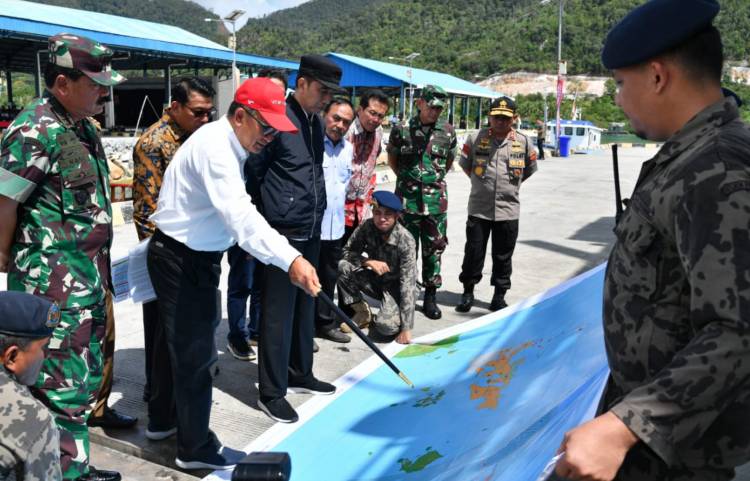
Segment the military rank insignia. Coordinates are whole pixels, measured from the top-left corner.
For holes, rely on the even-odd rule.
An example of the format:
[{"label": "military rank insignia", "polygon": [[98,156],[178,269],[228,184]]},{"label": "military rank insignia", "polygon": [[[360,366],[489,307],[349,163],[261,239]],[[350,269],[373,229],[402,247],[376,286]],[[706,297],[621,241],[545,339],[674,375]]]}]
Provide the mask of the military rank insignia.
[{"label": "military rank insignia", "polygon": [[59,305],[55,300],[52,304],[49,310],[48,309],[47,319],[45,323],[46,327],[53,329],[57,327],[61,319],[61,313]]}]

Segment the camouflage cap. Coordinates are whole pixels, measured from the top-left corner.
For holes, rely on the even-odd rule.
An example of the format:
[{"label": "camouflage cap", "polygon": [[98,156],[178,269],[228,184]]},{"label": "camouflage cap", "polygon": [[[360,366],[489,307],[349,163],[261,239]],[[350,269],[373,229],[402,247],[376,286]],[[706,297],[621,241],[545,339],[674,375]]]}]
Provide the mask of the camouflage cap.
[{"label": "camouflage cap", "polygon": [[112,86],[123,82],[127,79],[116,71],[111,69],[111,62],[113,54],[112,50],[98,42],[82,36],[72,34],[62,33],[49,38],[49,62],[61,67],[79,70],[98,84],[106,86]]},{"label": "camouflage cap", "polygon": [[427,85],[422,88],[421,94],[421,98],[427,101],[428,105],[432,107],[444,107],[447,96],[446,91],[442,88],[438,86],[434,85]]}]

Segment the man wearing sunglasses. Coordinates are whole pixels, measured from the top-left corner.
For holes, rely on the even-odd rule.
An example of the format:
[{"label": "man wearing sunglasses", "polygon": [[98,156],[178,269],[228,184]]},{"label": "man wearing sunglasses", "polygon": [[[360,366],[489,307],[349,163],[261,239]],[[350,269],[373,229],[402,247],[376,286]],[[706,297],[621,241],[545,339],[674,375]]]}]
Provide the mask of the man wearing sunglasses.
[{"label": "man wearing sunglasses", "polygon": [[[283,234],[304,257],[317,266],[320,248],[321,224],[326,205],[326,195],[323,168],[324,146],[324,127],[318,114],[330,101],[333,93],[340,91],[341,69],[327,57],[316,55],[306,55],[301,58],[294,93],[287,97],[286,113],[299,131],[280,133],[262,154],[249,158],[254,175],[259,181],[259,193],[263,215],[271,226]],[[312,373],[314,340],[314,300],[299,290],[278,266],[267,266],[263,274],[259,353],[259,407],[272,419],[289,423],[297,421],[298,415],[285,399],[288,387],[298,391],[319,394],[331,394],[336,391],[334,386],[316,379]]]},{"label": "man wearing sunglasses", "polygon": [[[212,98],[215,92],[210,85],[196,77],[186,77],[179,80],[171,89],[171,102],[160,119],[149,127],[138,140],[133,151],[134,174],[133,179],[133,220],[139,240],[143,240],[153,235],[155,227],[148,219],[155,211],[165,171],[177,150],[195,130],[210,121],[213,110]],[[143,303],[144,348],[146,381],[143,396],[147,403],[150,396],[151,369],[168,369],[168,363],[163,362],[167,355],[166,351],[153,349],[155,325],[158,314],[157,301]]]},{"label": "man wearing sunglasses", "polygon": [[163,440],[177,433],[177,465],[183,469],[231,469],[245,453],[223,447],[209,427],[213,367],[217,359],[213,338],[221,317],[219,282],[221,257],[224,251],[235,243],[262,262],[273,266],[290,278],[288,282],[315,296],[320,288],[315,268],[281,235],[268,225],[255,208],[245,189],[243,169],[248,154],[261,152],[278,132],[296,132],[296,126],[287,118],[283,90],[267,78],[254,78],[244,82],[237,91],[226,116],[199,129],[179,148],[165,173],[156,211],[150,218],[157,228],[149,243],[147,263],[159,308],[154,349],[167,350],[170,369],[153,371],[148,411],[149,419],[146,436],[152,440]]}]

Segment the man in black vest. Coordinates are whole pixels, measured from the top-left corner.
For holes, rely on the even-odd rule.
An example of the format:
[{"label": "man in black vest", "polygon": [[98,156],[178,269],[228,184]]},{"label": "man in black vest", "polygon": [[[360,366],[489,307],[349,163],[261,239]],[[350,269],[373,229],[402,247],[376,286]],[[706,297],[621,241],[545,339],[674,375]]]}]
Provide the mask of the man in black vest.
[{"label": "man in black vest", "polygon": [[[322,165],[324,150],[324,128],[318,114],[340,88],[341,69],[328,58],[318,55],[302,56],[295,86],[295,92],[287,97],[287,115],[298,129],[297,133],[280,133],[262,153],[249,159],[259,187],[254,197],[259,196],[263,215],[269,224],[288,239],[291,245],[316,267],[319,255],[321,222],[326,205],[325,183]],[[286,391],[320,394],[334,394],[334,385],[317,380],[313,375],[314,300],[290,282],[287,274],[275,267],[269,266],[265,270],[262,283],[262,299],[259,352],[259,407],[272,419],[289,423],[297,421],[298,415],[285,399]]]}]

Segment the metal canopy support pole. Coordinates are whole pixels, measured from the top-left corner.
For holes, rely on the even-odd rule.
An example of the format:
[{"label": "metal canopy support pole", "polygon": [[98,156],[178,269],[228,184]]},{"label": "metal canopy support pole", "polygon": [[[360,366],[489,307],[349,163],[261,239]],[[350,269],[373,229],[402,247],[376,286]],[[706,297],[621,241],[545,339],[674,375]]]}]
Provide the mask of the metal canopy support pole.
[{"label": "metal canopy support pole", "polygon": [[356,86],[352,86],[351,102],[353,106],[355,104],[356,96]]},{"label": "metal canopy support pole", "polygon": [[468,128],[468,119],[469,115],[468,102],[469,98],[467,97],[463,97],[462,100],[462,107],[461,111],[462,113],[462,117],[464,120],[464,128]]},{"label": "metal canopy support pole", "polygon": [[454,124],[455,105],[455,101],[456,99],[454,94],[453,93],[450,97],[450,99],[448,121],[450,124]]},{"label": "metal canopy support pole", "polygon": [[10,105],[14,105],[13,98],[13,92],[12,73],[10,69],[9,68],[6,72],[7,91],[8,103]]},{"label": "metal canopy support pole", "polygon": [[400,119],[404,119],[405,109],[405,94],[404,85],[405,84],[401,83],[400,90],[399,109],[400,115]]},{"label": "metal canopy support pole", "polygon": [[168,64],[164,71],[165,81],[165,97],[166,101],[165,104],[167,105],[171,104],[171,66]]},{"label": "metal canopy support pole", "polygon": [[109,95],[111,100],[105,103],[104,116],[105,124],[105,128],[112,129],[116,123],[115,120],[114,95],[113,88],[111,85],[109,88]]},{"label": "metal canopy support pole", "polygon": [[481,129],[483,125],[482,122],[482,117],[483,99],[481,98],[477,98],[477,112],[476,110],[477,118],[477,128]]},{"label": "metal canopy support pole", "polygon": [[43,90],[43,84],[42,86],[43,79],[41,69],[41,53],[48,53],[48,50],[39,50],[36,54],[36,80],[35,84],[36,88],[36,97],[41,97]]}]

